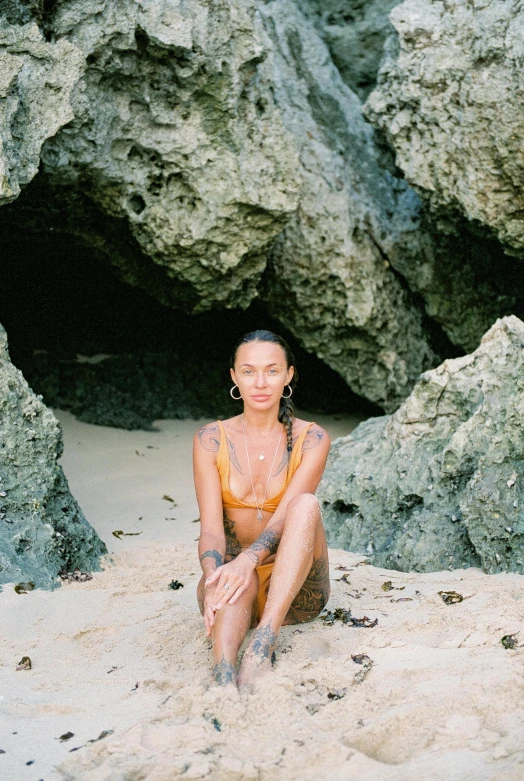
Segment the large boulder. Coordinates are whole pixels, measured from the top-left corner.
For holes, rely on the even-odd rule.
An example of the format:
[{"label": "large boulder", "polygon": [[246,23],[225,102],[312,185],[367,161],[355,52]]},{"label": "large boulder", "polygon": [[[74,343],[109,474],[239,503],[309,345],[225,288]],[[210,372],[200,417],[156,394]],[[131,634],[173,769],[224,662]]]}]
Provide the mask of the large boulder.
[{"label": "large boulder", "polygon": [[[144,259],[150,258],[151,284],[143,273],[141,284],[162,300],[194,312],[219,307],[246,306],[259,294],[271,310],[303,343],[340,373],[355,391],[391,410],[407,395],[419,373],[438,361],[424,327],[421,308],[389,266],[387,246],[403,253],[407,234],[412,244],[419,199],[382,167],[371,128],[362,117],[360,101],[344,84],[316,30],[289,0],[263,3],[217,2],[186,4],[173,0],[160,6],[146,0],[131,0],[124,4],[71,1],[57,4],[52,24],[54,36],[66,36],[87,58],[86,75],[74,98],[75,120],[46,144],[42,155],[45,172],[55,186],[81,190],[106,214],[125,221]],[[133,258],[127,270],[121,251],[111,255],[124,279],[136,284],[136,264]],[[161,281],[176,295],[159,292]]]},{"label": "large boulder", "polygon": [[512,315],[497,321],[483,338],[477,350],[470,355],[446,361],[436,369],[426,372],[402,406],[392,415],[367,420],[349,436],[334,442],[319,493],[330,544],[366,554],[378,565],[403,570],[430,571],[479,565],[489,572],[508,571],[524,572],[524,323]]},{"label": "large boulder", "polygon": [[179,305],[192,312],[218,307],[246,307],[256,295],[257,284],[265,268],[268,247],[298,205],[297,155],[291,135],[285,130],[266,84],[260,84],[259,66],[268,54],[256,28],[254,3],[235,0],[230,2],[129,0],[125,2],[90,0],[72,0],[57,3],[52,25],[54,37],[66,38],[83,51],[88,69],[74,100],[75,120],[45,146],[42,156],[44,167],[54,181],[80,188],[109,216],[125,219],[140,249],[162,275],[166,286],[177,285]]},{"label": "large boulder", "polygon": [[[84,58],[81,52],[67,40],[61,40],[53,43],[47,42],[36,24],[11,25],[0,14],[0,206],[15,199],[23,186],[30,182],[37,172],[40,162],[40,154],[43,142],[74,117],[71,105],[71,92],[83,72]],[[12,8],[13,17],[16,11]]]},{"label": "large boulder", "polygon": [[390,173],[374,140],[373,128],[363,119],[360,99],[345,85],[313,25],[305,19],[290,0],[274,0],[260,5],[260,13],[271,41],[272,54],[263,65],[285,126],[295,138],[300,160],[301,186],[299,207],[274,244],[263,296],[272,315],[284,323],[303,344],[343,376],[353,390],[389,410],[395,408],[410,390],[420,372],[437,362],[418,304],[390,266],[396,253],[417,257],[421,249],[413,228],[419,221],[419,199],[409,187]]},{"label": "large boulder", "polygon": [[71,494],[63,471],[56,461],[62,454],[63,447],[60,427],[56,417],[30,389],[19,370],[12,365],[9,358],[6,333],[0,325],[0,584],[15,581],[32,581],[37,587],[54,588],[57,584],[56,576],[59,571],[77,568],[88,570],[100,569],[99,555],[107,552],[106,546],[86,520]]},{"label": "large boulder", "polygon": [[524,52],[524,9],[520,0],[481,0],[471,4],[462,1],[407,0],[391,11],[390,19],[395,30],[387,44],[387,55],[380,70],[377,89],[368,98],[367,116],[384,131],[409,182],[425,194],[434,206],[458,210],[470,220],[486,226],[502,243],[508,253],[524,258],[524,153],[522,145],[524,130],[524,88],[521,75]]}]

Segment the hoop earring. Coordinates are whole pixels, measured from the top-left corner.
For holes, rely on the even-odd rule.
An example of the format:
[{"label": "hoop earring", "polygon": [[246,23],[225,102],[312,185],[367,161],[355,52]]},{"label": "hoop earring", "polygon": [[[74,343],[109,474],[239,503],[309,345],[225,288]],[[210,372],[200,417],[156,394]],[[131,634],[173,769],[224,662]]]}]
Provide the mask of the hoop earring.
[{"label": "hoop earring", "polygon": [[293,393],[293,389],[289,383],[287,386],[289,389],[289,393],[286,397],[283,393],[281,397],[285,399],[289,398],[291,397]]},{"label": "hoop earring", "polygon": [[234,389],[237,388],[237,385],[234,385],[230,390],[230,394],[233,399],[235,400],[239,400],[242,398],[241,393],[239,397],[236,397],[232,394],[234,394]]}]

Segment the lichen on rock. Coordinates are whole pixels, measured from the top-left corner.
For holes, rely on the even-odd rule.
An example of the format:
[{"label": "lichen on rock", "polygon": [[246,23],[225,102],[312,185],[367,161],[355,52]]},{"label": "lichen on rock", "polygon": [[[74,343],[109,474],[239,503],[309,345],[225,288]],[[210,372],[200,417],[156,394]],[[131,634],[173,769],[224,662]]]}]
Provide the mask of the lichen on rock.
[{"label": "lichen on rock", "polygon": [[31,581],[38,587],[53,588],[57,585],[56,576],[59,571],[77,568],[88,570],[100,569],[99,555],[107,552],[106,546],[86,520],[80,508],[70,493],[65,475],[56,460],[61,456],[63,447],[60,426],[55,416],[31,390],[19,370],[14,367],[9,358],[6,333],[0,325],[0,584],[21,580]]},{"label": "lichen on rock", "polygon": [[335,441],[319,492],[330,544],[369,554],[372,563],[401,570],[434,571],[446,568],[481,566],[488,572],[509,571],[524,573],[524,323],[512,315],[498,320],[484,336],[478,349],[470,355],[449,360],[423,375],[408,398],[393,415],[369,419],[349,436]]}]

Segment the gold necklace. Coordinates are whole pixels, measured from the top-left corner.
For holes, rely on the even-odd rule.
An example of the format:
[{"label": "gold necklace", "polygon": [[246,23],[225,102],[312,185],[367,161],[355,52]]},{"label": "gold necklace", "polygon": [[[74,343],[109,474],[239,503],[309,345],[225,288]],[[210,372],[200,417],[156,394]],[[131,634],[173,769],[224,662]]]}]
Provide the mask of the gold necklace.
[{"label": "gold necklace", "polygon": [[[268,474],[262,503],[259,507],[254,487],[247,445],[247,441],[243,417],[242,413],[241,420],[245,444],[246,455],[252,490],[257,510],[257,520],[261,521],[263,518],[263,510],[267,493],[267,489],[276,458],[280,443],[283,431],[283,427],[281,430],[271,467]],[[264,456],[261,456],[259,460],[263,460]]]}]

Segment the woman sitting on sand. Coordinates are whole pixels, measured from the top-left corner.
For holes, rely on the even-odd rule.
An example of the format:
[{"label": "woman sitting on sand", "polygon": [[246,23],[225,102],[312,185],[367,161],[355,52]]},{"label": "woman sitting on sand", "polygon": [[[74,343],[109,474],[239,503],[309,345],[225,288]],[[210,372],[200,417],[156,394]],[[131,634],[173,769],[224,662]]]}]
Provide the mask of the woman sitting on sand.
[{"label": "woman sitting on sand", "polygon": [[255,628],[242,660],[237,679],[239,685],[247,684],[269,667],[278,632],[282,625],[312,621],[325,606],[330,592],[327,547],[318,500],[314,494],[324,469],[330,444],[326,431],[315,424],[296,418],[290,399],[297,376],[290,348],[282,338],[269,331],[258,330],[244,336],[237,345],[231,363],[232,397],[243,401],[243,413],[235,417],[203,426],[194,436],[194,475],[201,522],[199,553],[203,574],[198,586],[198,600],[208,636],[212,636],[214,661],[213,676],[217,683],[224,685],[235,682],[235,669],[238,651],[250,626]]}]

